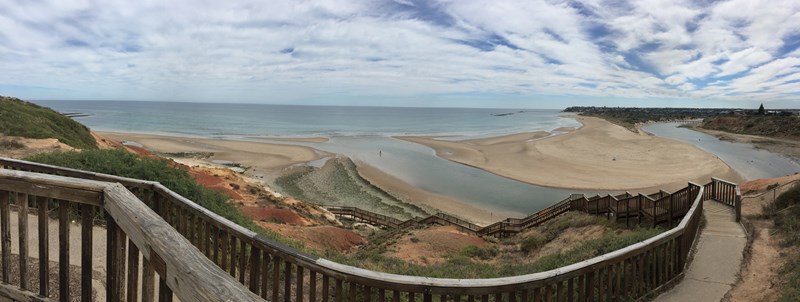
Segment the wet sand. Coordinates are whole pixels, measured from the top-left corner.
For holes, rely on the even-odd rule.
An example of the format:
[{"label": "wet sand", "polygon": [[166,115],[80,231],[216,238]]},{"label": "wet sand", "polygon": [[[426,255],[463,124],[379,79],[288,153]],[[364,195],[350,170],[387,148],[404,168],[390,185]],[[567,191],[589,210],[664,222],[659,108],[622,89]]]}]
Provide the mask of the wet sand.
[{"label": "wet sand", "polygon": [[537,185],[570,189],[619,190],[639,190],[663,187],[670,188],[684,187],[687,181],[705,182],[712,176],[738,181],[740,177],[721,160],[692,145],[677,141],[653,136],[636,134],[604,120],[590,117],[576,117],[584,126],[566,134],[544,138],[545,132],[522,133],[498,137],[457,141],[446,141],[431,137],[412,137],[406,136],[397,138],[427,146],[435,150],[437,155],[446,159],[478,168],[506,177]]}]

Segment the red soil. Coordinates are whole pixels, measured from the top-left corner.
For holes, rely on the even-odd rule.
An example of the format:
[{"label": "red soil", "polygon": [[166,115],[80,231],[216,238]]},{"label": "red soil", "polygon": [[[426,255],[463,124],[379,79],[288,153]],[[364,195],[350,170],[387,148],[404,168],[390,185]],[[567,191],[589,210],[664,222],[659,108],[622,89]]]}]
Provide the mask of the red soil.
[{"label": "red soil", "polygon": [[793,174],[795,175],[783,176],[785,177],[771,178],[759,179],[750,181],[740,184],[740,189],[743,194],[753,191],[759,191],[766,190],[768,186],[776,184],[781,185],[790,182],[794,180],[800,179],[800,174]]},{"label": "red soil", "polygon": [[294,239],[305,243],[307,247],[321,251],[329,250],[341,252],[347,251],[365,242],[363,238],[354,232],[344,229],[332,226],[326,226],[304,227],[258,221],[258,225],[276,232],[286,237]]}]

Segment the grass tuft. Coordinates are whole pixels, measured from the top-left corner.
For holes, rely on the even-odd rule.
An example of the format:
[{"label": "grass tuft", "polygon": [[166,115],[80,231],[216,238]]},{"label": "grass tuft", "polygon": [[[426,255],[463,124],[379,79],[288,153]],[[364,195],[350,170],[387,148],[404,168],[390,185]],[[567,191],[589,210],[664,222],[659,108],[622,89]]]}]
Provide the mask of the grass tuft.
[{"label": "grass tuft", "polygon": [[[800,185],[795,185],[793,188],[777,197],[775,201],[769,204],[763,208],[764,217],[773,219],[775,229],[782,237],[781,245],[785,248],[792,248],[797,249],[800,245]],[[778,301],[800,301],[800,259],[795,257],[788,260],[784,266],[780,269],[780,275],[785,277],[786,283],[783,288],[783,291]]]}]

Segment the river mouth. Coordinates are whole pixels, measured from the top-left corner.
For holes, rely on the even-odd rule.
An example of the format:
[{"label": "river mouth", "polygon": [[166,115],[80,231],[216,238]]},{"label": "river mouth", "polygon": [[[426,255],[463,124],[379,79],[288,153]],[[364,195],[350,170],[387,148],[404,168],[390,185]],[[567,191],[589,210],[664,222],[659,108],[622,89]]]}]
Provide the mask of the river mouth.
[{"label": "river mouth", "polygon": [[344,136],[332,138],[324,143],[290,142],[294,144],[301,145],[348,157],[354,161],[366,164],[388,173],[394,177],[415,187],[431,193],[444,195],[490,211],[515,214],[520,217],[539,210],[563,199],[571,193],[582,193],[591,194],[595,192],[553,188],[538,186],[495,175],[486,171],[446,160],[436,156],[435,151],[427,147],[385,136]]},{"label": "river mouth", "polygon": [[679,140],[696,146],[705,151],[718,157],[747,180],[778,177],[795,174],[800,170],[800,164],[783,155],[756,148],[751,144],[739,143],[722,140],[711,135],[680,126],[686,124],[685,122],[670,122],[668,123],[656,123],[643,126],[642,130],[657,136]]}]

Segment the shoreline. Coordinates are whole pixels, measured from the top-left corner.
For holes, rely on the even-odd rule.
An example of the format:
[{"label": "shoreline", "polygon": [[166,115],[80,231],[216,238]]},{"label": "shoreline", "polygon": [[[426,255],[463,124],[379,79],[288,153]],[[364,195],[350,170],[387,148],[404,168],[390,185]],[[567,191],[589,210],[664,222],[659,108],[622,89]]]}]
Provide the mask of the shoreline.
[{"label": "shoreline", "polygon": [[[644,190],[658,188],[670,189],[683,186],[688,181],[705,180],[713,176],[735,181],[740,179],[737,173],[721,160],[693,145],[654,136],[637,134],[599,118],[576,116],[574,118],[583,124],[580,128],[563,134],[546,136],[540,132],[520,133],[491,138],[456,141],[439,140],[435,137],[399,136],[395,138],[426,146],[434,150],[437,156],[451,161],[480,169],[504,177],[535,185],[564,189],[611,191]],[[662,171],[656,175],[650,171]]]},{"label": "shoreline", "polygon": [[[687,180],[698,181],[714,176],[735,181],[739,179],[735,171],[714,156],[692,145],[663,138],[636,134],[601,119],[576,116],[569,116],[582,124],[578,127],[563,127],[550,132],[542,131],[526,132],[456,141],[440,140],[436,137],[394,136],[392,138],[419,144],[433,149],[438,157],[469,166],[509,179],[540,186],[564,189],[610,191],[641,191],[648,192],[660,189],[671,190],[685,186]],[[253,141],[122,132],[97,132],[105,137],[120,141],[127,140],[142,144],[146,149],[160,153],[209,153],[209,157],[198,159],[214,166],[217,160],[228,161],[250,167],[244,174],[255,180],[267,182],[270,186],[292,166],[303,165],[337,155],[307,146],[291,143],[323,143],[330,139],[322,137],[305,138],[273,137],[257,137],[276,141]],[[659,146],[668,149],[669,153],[678,154],[688,151],[704,163],[695,165],[691,160],[692,173],[669,177],[643,177],[639,161],[635,166],[625,165],[616,169],[628,178],[609,177],[608,162],[619,163],[624,162],[629,154],[622,152],[618,161],[604,158],[599,167],[566,161],[564,157],[574,156],[574,152],[563,152],[559,147],[567,146],[576,140],[584,148],[588,142],[605,141],[605,145],[585,149],[589,153],[602,153],[606,156],[631,146],[621,143],[628,139],[638,142],[637,152],[644,146],[641,142],[658,141]],[[457,199],[418,188],[364,162],[354,160],[359,175],[377,187],[418,205],[453,214],[480,224],[489,224],[508,217],[519,217],[530,214],[496,210],[478,206]],[[546,171],[543,176],[549,181],[538,181],[530,171]],[[514,164],[512,168],[494,165],[498,161]],[[645,179],[650,182],[628,182],[632,178]],[[609,128],[615,128],[628,133],[631,137]],[[667,171],[660,174],[670,176],[675,173]],[[582,178],[569,174],[579,173]],[[536,162],[545,164],[537,168]],[[530,152],[540,152],[532,157]],[[541,153],[548,149],[552,153]]]}]

